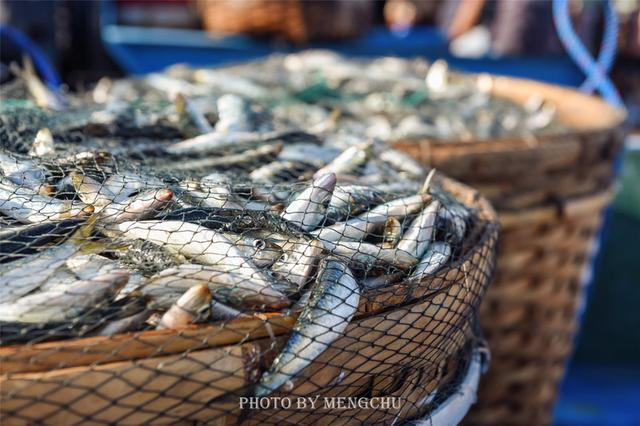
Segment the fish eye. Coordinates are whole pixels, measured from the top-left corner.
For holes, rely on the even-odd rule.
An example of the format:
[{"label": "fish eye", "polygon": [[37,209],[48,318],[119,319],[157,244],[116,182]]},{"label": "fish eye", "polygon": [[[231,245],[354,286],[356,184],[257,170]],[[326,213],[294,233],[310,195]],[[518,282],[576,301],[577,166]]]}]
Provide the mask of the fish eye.
[{"label": "fish eye", "polygon": [[266,248],[266,243],[265,241],[260,239],[256,239],[253,243],[254,247],[259,250],[262,250]]},{"label": "fish eye", "polygon": [[284,253],[280,256],[279,261],[282,262],[286,262],[288,260],[288,256],[287,253]]}]

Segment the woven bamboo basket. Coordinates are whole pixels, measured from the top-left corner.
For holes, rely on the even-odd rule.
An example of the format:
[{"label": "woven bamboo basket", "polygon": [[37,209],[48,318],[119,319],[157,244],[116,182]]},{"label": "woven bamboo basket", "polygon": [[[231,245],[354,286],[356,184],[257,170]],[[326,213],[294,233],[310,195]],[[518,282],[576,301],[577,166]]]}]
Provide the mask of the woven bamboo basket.
[{"label": "woven bamboo basket", "polygon": [[202,17],[205,29],[215,34],[225,33],[244,34],[280,38],[296,43],[323,40],[337,40],[354,38],[364,33],[372,22],[372,3],[365,1],[342,1],[308,2],[297,0],[199,0],[198,4]]},{"label": "woven bamboo basket", "polygon": [[104,423],[133,424],[191,424],[199,422],[210,424],[235,424],[239,419],[248,424],[384,423],[424,415],[425,403],[433,392],[455,387],[454,378],[467,369],[473,348],[478,339],[477,319],[480,302],[491,279],[494,267],[498,228],[496,214],[488,202],[468,187],[445,178],[442,185],[478,211],[479,217],[459,259],[418,285],[401,283],[363,293],[357,313],[345,332],[295,378],[288,396],[386,396],[402,398],[402,407],[376,410],[261,410],[248,413],[239,410],[239,397],[249,395],[260,371],[270,364],[285,342],[296,315],[269,314],[210,325],[197,325],[178,330],[158,330],[0,348],[0,412],[4,425]]},{"label": "woven bamboo basket", "polygon": [[566,134],[545,136],[532,139],[507,139],[470,142],[398,141],[396,147],[410,153],[421,161],[473,186],[490,199],[499,212],[502,229],[496,277],[481,309],[481,323],[494,356],[489,373],[482,379],[478,401],[467,419],[469,424],[548,424],[567,359],[571,352],[577,325],[578,308],[584,292],[581,283],[600,226],[602,214],[610,198],[613,176],[613,163],[624,137],[624,113],[609,106],[599,99],[581,94],[573,90],[536,82],[512,78],[480,76],[496,95],[523,103],[533,94],[555,103],[559,119],[572,130]]}]

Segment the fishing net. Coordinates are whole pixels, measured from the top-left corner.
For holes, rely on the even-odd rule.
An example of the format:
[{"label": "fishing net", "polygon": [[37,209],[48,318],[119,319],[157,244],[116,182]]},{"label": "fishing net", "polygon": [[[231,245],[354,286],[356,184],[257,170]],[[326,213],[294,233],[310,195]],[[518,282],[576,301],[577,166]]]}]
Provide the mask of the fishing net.
[{"label": "fishing net", "polygon": [[[497,233],[494,211],[475,191],[422,168],[410,158],[376,140],[348,137],[327,138],[277,119],[269,107],[211,90],[203,94],[183,84],[176,101],[146,81],[101,82],[109,88],[68,99],[64,110],[42,109],[25,99],[7,99],[2,102],[0,168],[0,325],[1,411],[6,424],[157,423],[275,424],[280,423],[388,423],[428,416],[460,387],[481,339],[477,324],[477,309],[493,271]],[[215,109],[196,108],[198,96],[219,96]],[[117,102],[104,98],[119,92]]]}]

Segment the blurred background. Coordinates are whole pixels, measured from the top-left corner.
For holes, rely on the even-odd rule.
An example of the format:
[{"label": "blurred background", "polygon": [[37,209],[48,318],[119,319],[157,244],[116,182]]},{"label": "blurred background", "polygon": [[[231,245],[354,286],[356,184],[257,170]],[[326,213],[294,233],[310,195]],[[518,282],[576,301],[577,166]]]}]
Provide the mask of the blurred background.
[{"label": "blurred background", "polygon": [[[445,58],[454,69],[530,78],[578,88],[586,78],[557,32],[552,1],[461,0],[441,1],[398,0],[374,1],[362,0],[307,2],[288,0],[201,0],[9,1],[0,1],[0,82],[12,80],[9,64],[30,53],[44,79],[74,90],[86,88],[104,76],[115,77],[152,72],[180,62],[195,65],[227,64],[262,57],[274,52],[290,52],[306,48],[328,48],[347,55]],[[606,38],[613,21],[602,1],[569,1],[570,20],[576,33],[593,58],[612,42],[615,57],[609,73],[628,110],[631,132],[618,167],[619,182],[617,195],[600,240],[600,252],[591,274],[588,299],[576,348],[555,412],[555,424],[640,424],[640,312],[640,250],[636,245],[640,230],[640,0],[617,0],[609,2],[614,11],[617,36],[610,40]]]}]

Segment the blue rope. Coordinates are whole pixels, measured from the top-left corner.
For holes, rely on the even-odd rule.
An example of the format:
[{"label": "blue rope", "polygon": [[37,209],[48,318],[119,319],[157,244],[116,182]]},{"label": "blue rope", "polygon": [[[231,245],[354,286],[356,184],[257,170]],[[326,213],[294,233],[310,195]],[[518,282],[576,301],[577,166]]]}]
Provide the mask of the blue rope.
[{"label": "blue rope", "polygon": [[[618,16],[611,1],[604,1],[604,32],[601,44],[600,52],[597,61],[604,74],[609,72],[615,59],[616,54],[618,31],[619,25]],[[581,85],[580,90],[586,93],[592,93],[598,85],[595,74],[590,74],[585,82]]]},{"label": "blue rope", "polygon": [[39,46],[23,33],[15,28],[8,25],[0,25],[0,37],[5,37],[9,39],[21,49],[29,55],[40,74],[49,87],[56,90],[60,87],[61,81],[55,69]]},{"label": "blue rope", "polygon": [[573,29],[568,10],[568,0],[553,0],[553,12],[554,22],[560,39],[568,53],[587,77],[582,89],[590,92],[594,86],[607,102],[617,107],[622,107],[623,103],[616,89],[606,73],[611,66],[615,57],[618,27],[617,17],[610,0],[603,0],[605,5],[605,28],[601,52],[596,63]]}]

